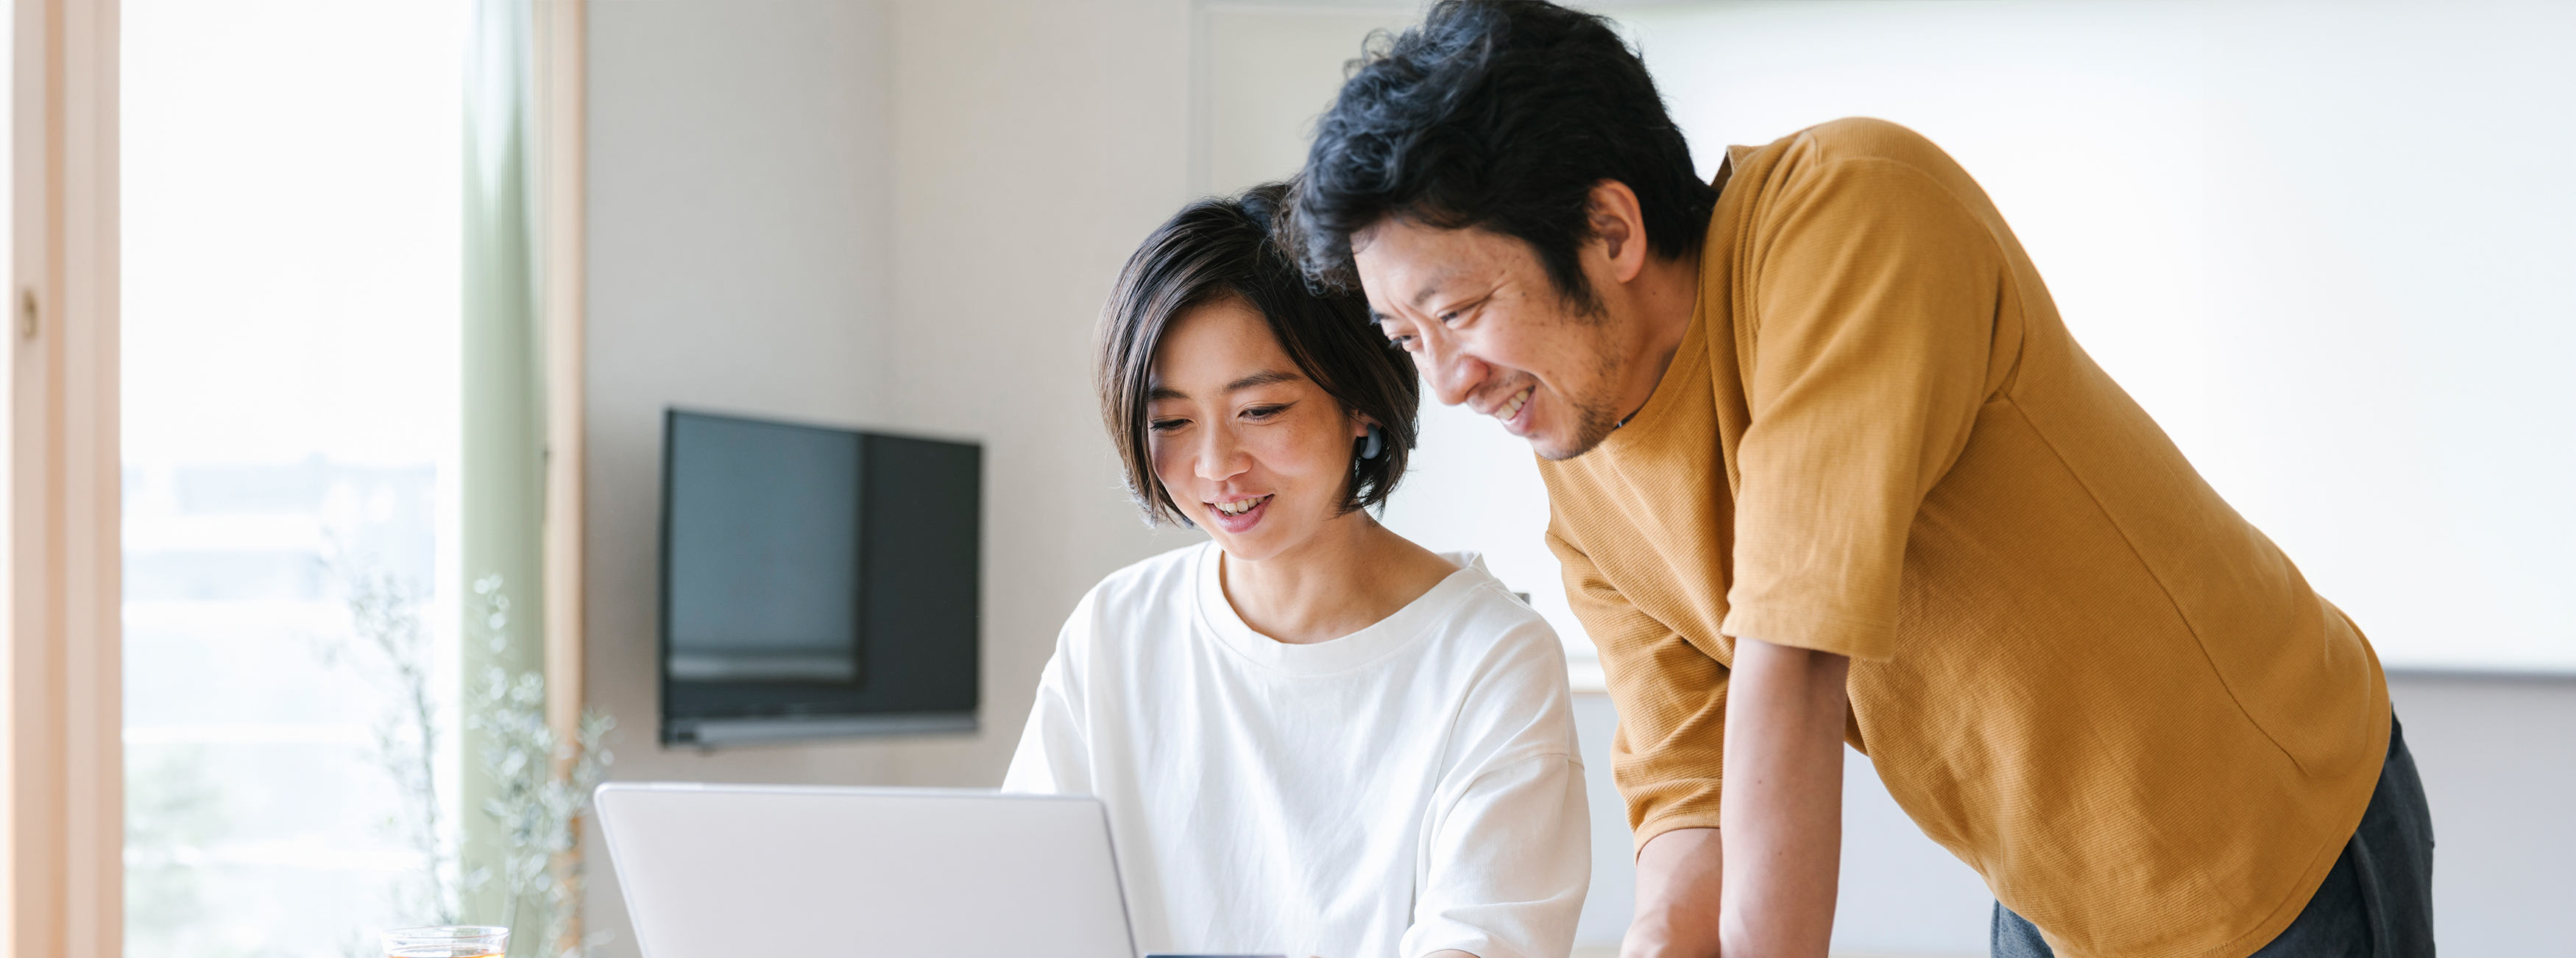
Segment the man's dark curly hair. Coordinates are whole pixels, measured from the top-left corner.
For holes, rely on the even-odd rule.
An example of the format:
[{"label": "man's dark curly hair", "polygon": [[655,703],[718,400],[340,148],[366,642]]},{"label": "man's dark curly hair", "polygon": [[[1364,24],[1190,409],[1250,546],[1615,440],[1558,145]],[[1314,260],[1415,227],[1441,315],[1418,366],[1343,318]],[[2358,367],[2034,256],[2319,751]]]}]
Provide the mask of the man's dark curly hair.
[{"label": "man's dark curly hair", "polygon": [[1718,192],[1696,175],[1689,151],[1642,61],[1604,18],[1537,0],[1444,0],[1430,8],[1423,23],[1391,39],[1375,36],[1319,124],[1294,203],[1301,265],[1310,279],[1330,287],[1357,288],[1350,235],[1393,216],[1444,229],[1476,227],[1525,240],[1532,247],[1561,294],[1587,312],[1598,304],[1580,269],[1577,252],[1592,236],[1587,211],[1590,190],[1604,179],[1623,182],[1639,199],[1650,251],[1668,259],[1698,252]]}]

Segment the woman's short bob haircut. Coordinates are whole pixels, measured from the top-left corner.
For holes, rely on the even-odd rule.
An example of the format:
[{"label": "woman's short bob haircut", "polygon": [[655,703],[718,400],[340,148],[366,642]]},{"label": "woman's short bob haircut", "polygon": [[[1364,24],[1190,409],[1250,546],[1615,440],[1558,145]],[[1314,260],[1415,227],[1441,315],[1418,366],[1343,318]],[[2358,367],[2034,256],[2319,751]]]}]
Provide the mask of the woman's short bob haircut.
[{"label": "woman's short bob haircut", "polygon": [[1384,433],[1380,455],[1361,459],[1363,441],[1353,442],[1350,480],[1342,513],[1381,505],[1397,485],[1416,440],[1419,388],[1411,356],[1372,330],[1365,300],[1356,290],[1320,294],[1310,290],[1279,233],[1289,204],[1290,183],[1269,183],[1234,197],[1194,201],[1157,229],[1129,259],[1108,302],[1100,324],[1095,373],[1105,425],[1122,458],[1128,489],[1149,525],[1196,525],[1171,497],[1154,470],[1148,423],[1154,357],[1169,328],[1195,308],[1233,298],[1256,310],[1299,370],[1349,412],[1376,424]]}]

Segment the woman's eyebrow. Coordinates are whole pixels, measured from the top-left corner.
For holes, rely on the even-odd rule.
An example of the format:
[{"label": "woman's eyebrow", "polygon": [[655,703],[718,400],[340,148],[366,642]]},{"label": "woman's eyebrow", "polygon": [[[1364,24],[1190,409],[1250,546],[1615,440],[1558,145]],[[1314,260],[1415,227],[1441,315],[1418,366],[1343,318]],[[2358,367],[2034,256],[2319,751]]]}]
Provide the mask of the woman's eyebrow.
[{"label": "woman's eyebrow", "polygon": [[[1265,385],[1303,380],[1303,376],[1294,372],[1275,370],[1266,370],[1247,375],[1227,384],[1222,391],[1229,393]],[[1169,385],[1155,384],[1149,388],[1146,397],[1148,401],[1185,400],[1190,398],[1187,393]]]},{"label": "woman's eyebrow", "polygon": [[1229,393],[1260,386],[1300,380],[1304,378],[1297,373],[1274,370],[1256,372],[1228,383],[1225,391]]}]

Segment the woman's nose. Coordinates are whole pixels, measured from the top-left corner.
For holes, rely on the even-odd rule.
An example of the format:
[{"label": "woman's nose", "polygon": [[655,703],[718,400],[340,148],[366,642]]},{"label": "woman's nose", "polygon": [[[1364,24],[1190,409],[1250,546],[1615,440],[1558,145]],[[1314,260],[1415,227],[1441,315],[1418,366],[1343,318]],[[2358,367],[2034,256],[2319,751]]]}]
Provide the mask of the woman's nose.
[{"label": "woman's nose", "polygon": [[1210,428],[1202,431],[1202,438],[1195,456],[1195,475],[1204,480],[1221,483],[1248,469],[1248,458],[1230,430],[1222,428]]}]

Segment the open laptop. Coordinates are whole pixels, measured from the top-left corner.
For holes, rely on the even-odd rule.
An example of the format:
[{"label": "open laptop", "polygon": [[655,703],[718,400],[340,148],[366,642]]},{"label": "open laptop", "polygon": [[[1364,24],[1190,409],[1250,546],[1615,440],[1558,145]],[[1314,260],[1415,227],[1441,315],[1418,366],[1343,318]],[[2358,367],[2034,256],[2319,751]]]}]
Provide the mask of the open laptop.
[{"label": "open laptop", "polygon": [[1137,958],[1104,808],[1094,798],[964,790],[609,782],[599,788],[595,804],[643,958],[735,958],[739,956],[943,956],[947,958]]}]

